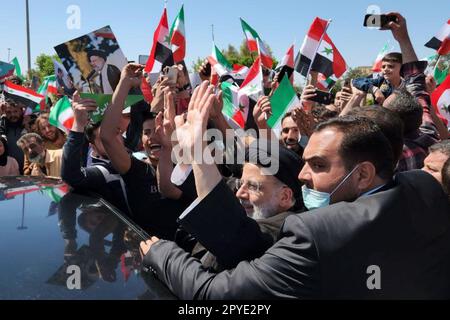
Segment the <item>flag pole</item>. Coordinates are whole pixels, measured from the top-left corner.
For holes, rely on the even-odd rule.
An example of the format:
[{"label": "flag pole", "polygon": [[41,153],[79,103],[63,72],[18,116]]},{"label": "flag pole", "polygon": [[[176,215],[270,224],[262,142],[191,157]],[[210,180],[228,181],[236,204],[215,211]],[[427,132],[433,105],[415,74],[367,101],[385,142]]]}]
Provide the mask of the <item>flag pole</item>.
[{"label": "flag pole", "polygon": [[314,58],[311,63],[308,69],[308,70],[307,74],[305,78],[305,82],[304,89],[308,84],[308,77],[310,74],[315,58],[319,49],[321,43],[328,29],[328,28],[332,21],[332,19],[329,19],[324,31],[320,38],[319,43],[316,49],[313,58],[314,56]]},{"label": "flag pole", "polygon": [[28,69],[29,79],[31,79],[31,56],[30,37],[30,32],[29,13],[29,2],[30,1],[26,0],[26,23],[27,43],[27,63]]},{"label": "flag pole", "polygon": [[215,40],[214,29],[214,24],[211,25],[212,33],[212,39],[214,44],[215,44]]}]

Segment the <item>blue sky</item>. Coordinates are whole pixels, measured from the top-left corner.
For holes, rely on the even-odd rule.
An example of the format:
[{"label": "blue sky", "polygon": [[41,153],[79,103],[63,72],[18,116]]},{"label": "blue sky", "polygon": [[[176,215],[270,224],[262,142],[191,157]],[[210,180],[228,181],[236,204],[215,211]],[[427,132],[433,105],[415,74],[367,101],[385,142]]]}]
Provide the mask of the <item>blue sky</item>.
[{"label": "blue sky", "polygon": [[[217,46],[224,48],[229,44],[239,46],[243,38],[239,17],[243,17],[271,47],[279,60],[295,39],[297,51],[314,17],[319,16],[325,19],[333,19],[328,34],[351,67],[371,64],[382,47],[389,40],[396,45],[390,32],[365,29],[362,25],[363,18],[369,5],[378,5],[382,12],[397,11],[403,14],[407,19],[409,32],[419,58],[432,54],[432,50],[423,46],[449,18],[449,10],[448,0],[417,2],[403,0],[389,1],[376,1],[354,0],[344,1],[244,0],[215,1],[211,0],[169,0],[168,4],[169,24],[171,24],[183,2],[185,6],[185,13],[187,40],[187,65],[191,67],[191,62],[199,57],[204,57],[211,52],[211,24],[215,25],[215,38]],[[41,53],[54,54],[54,46],[107,25],[111,26],[117,37],[123,51],[129,60],[137,60],[139,54],[149,54],[154,30],[162,12],[164,1],[144,0],[109,1],[104,0],[30,0],[31,45],[33,68],[36,56]],[[0,16],[0,60],[6,61],[8,54],[7,48],[11,48],[11,59],[17,55],[24,71],[26,66],[25,0],[2,1]],[[66,23],[69,16],[66,12],[69,5],[78,5],[81,10],[81,30],[67,30]]]}]

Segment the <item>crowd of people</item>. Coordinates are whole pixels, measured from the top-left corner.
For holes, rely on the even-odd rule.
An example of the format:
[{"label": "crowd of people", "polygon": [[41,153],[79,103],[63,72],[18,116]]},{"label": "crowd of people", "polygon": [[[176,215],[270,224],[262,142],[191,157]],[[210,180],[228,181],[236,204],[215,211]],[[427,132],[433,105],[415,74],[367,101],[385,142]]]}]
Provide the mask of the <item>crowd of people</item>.
[{"label": "crowd of people", "polygon": [[[450,151],[449,130],[432,107],[430,97],[435,88],[432,77],[425,76],[426,62],[418,59],[408,34],[405,18],[396,13],[397,21],[389,23],[389,27],[402,52],[388,54],[383,58],[381,75],[348,80],[329,106],[316,103],[317,78],[314,73],[300,96],[300,105],[283,116],[280,132],[273,132],[267,124],[267,115],[271,114],[270,97],[278,86],[277,78],[264,77],[267,94],[250,103],[245,129],[253,129],[240,140],[222,112],[224,107],[223,94],[219,87],[211,84],[211,65],[205,60],[198,73],[203,82],[193,89],[188,86],[186,77],[180,76],[176,82],[162,74],[154,86],[152,103],[141,101],[124,113],[125,101],[130,92],[138,92],[144,78],[143,65],[130,63],[122,71],[114,89],[114,94],[101,122],[93,123],[88,115],[98,108],[95,100],[81,98],[77,91],[70,97],[75,120],[68,135],[50,124],[47,109],[32,117],[25,115],[26,106],[14,100],[1,100],[0,147],[0,175],[25,175],[60,177],[75,190],[97,193],[118,208],[152,237],[140,245],[146,272],[154,273],[180,299],[251,299],[426,298],[449,299],[450,295]],[[219,158],[236,160],[240,150],[245,154],[244,161],[206,161]],[[204,138],[211,129],[222,133],[222,139]],[[367,95],[373,95],[375,104],[366,106]],[[233,153],[231,157],[217,156],[220,150]],[[173,156],[177,150],[182,150],[182,157]],[[380,274],[369,272],[374,265]]]}]

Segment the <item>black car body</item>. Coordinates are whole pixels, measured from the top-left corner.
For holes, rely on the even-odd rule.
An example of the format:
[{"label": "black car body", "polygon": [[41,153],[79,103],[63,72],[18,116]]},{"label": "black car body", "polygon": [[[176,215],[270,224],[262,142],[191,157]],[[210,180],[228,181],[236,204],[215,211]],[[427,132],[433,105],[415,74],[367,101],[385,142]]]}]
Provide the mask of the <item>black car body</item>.
[{"label": "black car body", "polygon": [[35,177],[0,177],[0,300],[98,300],[111,299],[115,300],[144,299],[170,299],[174,298],[166,288],[151,275],[141,271],[141,257],[138,243],[148,236],[108,203],[95,195],[83,195],[72,192],[69,187],[62,182],[54,179]]}]

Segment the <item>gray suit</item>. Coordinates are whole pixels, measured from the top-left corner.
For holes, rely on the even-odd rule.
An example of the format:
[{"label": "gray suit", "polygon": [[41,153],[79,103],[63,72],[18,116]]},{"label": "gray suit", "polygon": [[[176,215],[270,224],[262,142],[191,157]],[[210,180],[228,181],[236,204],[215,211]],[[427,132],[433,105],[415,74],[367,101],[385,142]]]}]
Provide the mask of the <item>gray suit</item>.
[{"label": "gray suit", "polygon": [[[398,174],[393,183],[372,195],[362,197],[352,203],[344,202],[299,215],[288,216],[280,234],[280,239],[257,260],[240,262],[235,269],[217,274],[206,271],[198,261],[171,242],[161,241],[154,245],[145,259],[145,263],[180,299],[450,299],[450,204],[440,185],[429,174],[419,171]],[[374,289],[370,286],[371,266],[379,268],[380,289]],[[228,226],[222,219],[218,218],[220,224],[207,226],[213,230],[227,230]],[[231,234],[230,246],[239,246],[239,236]],[[216,207],[208,213],[213,216],[223,213]],[[252,242],[252,234],[241,235]],[[236,219],[236,215],[230,215],[230,219]],[[236,225],[236,221],[230,221],[230,225]]]}]

